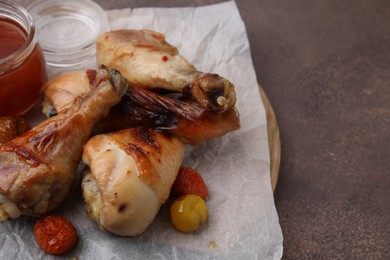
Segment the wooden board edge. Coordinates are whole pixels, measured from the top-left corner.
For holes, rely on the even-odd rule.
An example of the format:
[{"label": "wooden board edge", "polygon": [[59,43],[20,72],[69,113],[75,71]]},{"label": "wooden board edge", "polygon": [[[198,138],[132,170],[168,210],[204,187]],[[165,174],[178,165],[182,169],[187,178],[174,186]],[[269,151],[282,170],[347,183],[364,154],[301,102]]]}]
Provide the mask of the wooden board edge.
[{"label": "wooden board edge", "polygon": [[271,186],[273,191],[275,191],[279,175],[281,156],[281,147],[280,132],[279,127],[275,113],[269,100],[266,94],[261,86],[259,84],[259,89],[260,95],[264,105],[266,113],[267,126],[268,140],[270,156],[270,164]]}]

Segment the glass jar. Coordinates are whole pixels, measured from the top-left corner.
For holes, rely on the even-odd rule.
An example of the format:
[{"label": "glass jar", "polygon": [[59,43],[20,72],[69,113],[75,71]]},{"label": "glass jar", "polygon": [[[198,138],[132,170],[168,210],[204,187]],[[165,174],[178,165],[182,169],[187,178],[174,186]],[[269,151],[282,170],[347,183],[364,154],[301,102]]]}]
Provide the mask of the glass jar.
[{"label": "glass jar", "polygon": [[105,12],[98,4],[91,0],[36,0],[31,2],[26,8],[33,18],[36,26],[38,40],[42,48],[45,57],[49,79],[58,74],[71,70],[76,70],[96,67],[96,60],[95,56],[96,48],[96,38],[109,29],[108,21]]},{"label": "glass jar", "polygon": [[0,116],[11,115],[16,116],[24,113],[36,104],[40,96],[41,89],[47,79],[44,57],[37,40],[33,19],[27,11],[19,5],[8,2],[4,2],[0,1],[0,94]]}]

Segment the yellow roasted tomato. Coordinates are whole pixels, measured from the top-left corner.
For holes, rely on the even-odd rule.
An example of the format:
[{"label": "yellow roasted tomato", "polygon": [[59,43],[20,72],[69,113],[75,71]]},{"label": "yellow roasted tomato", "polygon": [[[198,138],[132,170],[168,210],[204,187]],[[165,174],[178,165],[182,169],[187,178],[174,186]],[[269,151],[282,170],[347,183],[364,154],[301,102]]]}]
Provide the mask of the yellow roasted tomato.
[{"label": "yellow roasted tomato", "polygon": [[206,222],[208,214],[206,204],[204,200],[200,196],[192,194],[187,194],[175,200],[170,209],[171,221],[174,227],[179,231],[188,233],[197,230],[202,224]]}]

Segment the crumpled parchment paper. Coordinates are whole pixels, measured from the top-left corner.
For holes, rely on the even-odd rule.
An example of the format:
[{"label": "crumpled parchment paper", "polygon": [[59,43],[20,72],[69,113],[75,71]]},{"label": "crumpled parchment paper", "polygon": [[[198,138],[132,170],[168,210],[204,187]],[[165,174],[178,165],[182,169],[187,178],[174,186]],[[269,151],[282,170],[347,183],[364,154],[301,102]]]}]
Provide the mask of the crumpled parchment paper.
[{"label": "crumpled parchment paper", "polygon": [[[142,236],[130,238],[116,236],[100,229],[96,223],[88,218],[84,212],[84,203],[81,198],[80,183],[76,184],[70,196],[56,213],[64,215],[72,221],[78,232],[79,241],[75,249],[59,258],[77,257],[81,259],[280,259],[282,255],[282,234],[274,204],[270,178],[270,167],[265,111],[259,95],[256,77],[251,58],[250,48],[245,29],[235,2],[231,1],[214,5],[191,8],[148,8],[113,10],[106,12],[111,30],[123,28],[140,29],[149,29],[164,33],[167,41],[178,48],[181,54],[196,66],[200,71],[217,73],[234,83],[238,98],[237,107],[240,113],[241,129],[195,147],[187,147],[184,165],[193,167],[202,174],[209,189],[207,203],[209,214],[208,222],[199,231],[189,234],[180,233],[171,226],[169,218],[169,200],[162,208],[154,222]],[[45,254],[36,244],[33,235],[34,218],[22,217],[18,219],[0,223],[0,259],[50,259],[56,257]]]}]

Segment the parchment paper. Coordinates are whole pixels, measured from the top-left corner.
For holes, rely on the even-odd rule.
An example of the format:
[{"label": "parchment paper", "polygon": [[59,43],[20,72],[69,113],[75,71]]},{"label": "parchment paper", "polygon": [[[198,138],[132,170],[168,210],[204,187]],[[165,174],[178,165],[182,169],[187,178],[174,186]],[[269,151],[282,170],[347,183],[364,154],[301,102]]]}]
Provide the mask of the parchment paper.
[{"label": "parchment paper", "polygon": [[[100,229],[96,223],[88,218],[84,212],[84,203],[81,198],[80,183],[76,185],[70,196],[61,208],[54,213],[63,214],[73,222],[78,232],[79,241],[75,249],[60,258],[78,257],[80,259],[280,259],[282,254],[282,234],[274,204],[269,168],[270,164],[267,135],[265,111],[259,95],[256,77],[251,58],[250,49],[244,25],[234,1],[219,4],[193,8],[151,8],[112,10],[106,12],[112,30],[123,28],[156,30],[165,34],[168,42],[178,47],[180,53],[196,66],[198,70],[217,73],[231,80],[235,85],[238,98],[237,106],[240,113],[241,129],[195,147],[187,147],[184,165],[193,167],[201,173],[209,189],[207,203],[209,214],[208,222],[197,232],[190,234],[179,233],[171,226],[169,218],[169,200],[162,208],[154,222],[142,236],[131,238],[116,236]],[[45,254],[36,244],[33,235],[34,218],[23,217],[18,219],[0,223],[0,259],[51,259],[56,257]],[[211,243],[217,247],[212,248]]]}]

